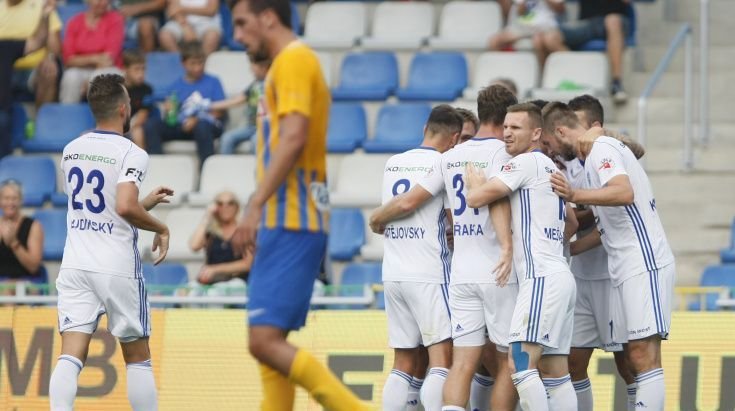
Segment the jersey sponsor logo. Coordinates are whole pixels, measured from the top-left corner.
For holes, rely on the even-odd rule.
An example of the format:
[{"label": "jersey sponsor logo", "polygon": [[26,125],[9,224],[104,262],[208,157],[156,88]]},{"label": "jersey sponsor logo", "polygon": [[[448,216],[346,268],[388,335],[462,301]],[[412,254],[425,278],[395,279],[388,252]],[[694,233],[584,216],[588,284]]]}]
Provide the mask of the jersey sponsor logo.
[{"label": "jersey sponsor logo", "polygon": [[547,239],[554,241],[560,242],[560,243],[564,241],[564,235],[563,230],[560,229],[556,227],[545,227],[544,229],[544,233]]},{"label": "jersey sponsor logo", "polygon": [[394,166],[384,168],[386,172],[393,172],[404,173],[402,172],[411,173],[428,173],[432,171],[432,167],[428,166],[414,166],[410,167]]},{"label": "jersey sponsor logo", "polygon": [[474,161],[457,161],[455,162],[451,162],[447,163],[447,169],[450,170],[454,168],[464,168],[470,163],[476,167],[479,168],[483,169],[488,167],[489,166],[489,162],[485,161],[486,162]]},{"label": "jersey sponsor logo", "polygon": [[552,174],[556,171],[550,167],[546,166],[544,166],[545,171],[549,174]]},{"label": "jersey sponsor logo", "polygon": [[598,170],[612,169],[613,168],[615,164],[613,160],[609,158],[605,158],[601,160],[600,165],[598,168]]},{"label": "jersey sponsor logo", "polygon": [[81,153],[74,153],[72,154],[67,154],[63,157],[63,161],[72,160],[82,160],[87,161],[98,162],[106,164],[115,165],[117,161],[115,158],[102,156],[101,155]]},{"label": "jersey sponsor logo", "polygon": [[311,196],[314,202],[317,209],[322,212],[326,212],[329,211],[329,193],[326,184],[319,182],[312,182],[309,187]]},{"label": "jersey sponsor logo", "polygon": [[114,223],[110,222],[99,222],[91,220],[84,218],[78,219],[73,219],[69,228],[81,231],[91,231],[98,232],[106,234],[111,234],[114,227]]},{"label": "jersey sponsor logo", "polygon": [[515,170],[518,169],[518,165],[514,162],[512,160],[501,167],[501,172],[507,173]]},{"label": "jersey sponsor logo", "polygon": [[387,239],[423,239],[425,235],[426,231],[424,227],[411,226],[407,227],[401,226],[398,227],[394,226],[390,226],[385,228],[384,237]]},{"label": "jersey sponsor logo", "polygon": [[138,180],[140,182],[144,181],[143,180],[143,176],[144,174],[142,170],[139,170],[135,168],[128,168],[125,173],[125,176],[132,176]]}]

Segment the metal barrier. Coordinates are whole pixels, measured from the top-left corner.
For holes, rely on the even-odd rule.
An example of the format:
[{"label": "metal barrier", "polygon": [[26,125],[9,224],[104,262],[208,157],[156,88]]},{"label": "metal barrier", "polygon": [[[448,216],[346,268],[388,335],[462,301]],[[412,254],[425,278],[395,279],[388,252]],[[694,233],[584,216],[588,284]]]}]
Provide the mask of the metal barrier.
[{"label": "metal barrier", "polygon": [[710,138],[709,109],[709,0],[700,0],[700,64],[699,68],[700,80],[700,90],[699,135],[700,143],[705,146],[709,144]]}]

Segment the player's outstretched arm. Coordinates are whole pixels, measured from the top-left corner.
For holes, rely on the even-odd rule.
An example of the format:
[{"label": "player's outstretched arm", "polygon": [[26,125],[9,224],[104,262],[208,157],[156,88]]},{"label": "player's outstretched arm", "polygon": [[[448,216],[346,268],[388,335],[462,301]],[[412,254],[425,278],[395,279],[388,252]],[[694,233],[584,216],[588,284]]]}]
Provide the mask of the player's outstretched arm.
[{"label": "player's outstretched arm", "polygon": [[623,174],[617,175],[609,180],[605,186],[599,189],[573,189],[569,184],[564,175],[560,171],[551,175],[551,183],[552,187],[556,193],[567,201],[579,204],[605,206],[623,206],[632,204],[634,200],[634,192],[627,175]]},{"label": "player's outstretched arm", "polygon": [[504,197],[490,204],[489,209],[490,216],[501,250],[500,258],[493,272],[496,276],[496,282],[501,287],[507,284],[512,270],[512,242],[511,219],[511,209],[510,202],[508,197]]},{"label": "player's outstretched arm", "polygon": [[169,230],[166,225],[151,215],[138,200],[139,190],[133,181],[118,183],[117,188],[115,210],[123,219],[135,227],[143,230],[155,232],[156,233],[153,244],[153,251],[159,250],[159,255],[154,263],[158,265],[165,257],[168,249],[169,235]]},{"label": "player's outstretched arm", "polygon": [[578,205],[578,208],[573,208],[578,225],[578,230],[585,230],[595,225],[595,218],[594,214],[592,210],[588,208],[584,208]]},{"label": "player's outstretched arm", "polygon": [[385,225],[391,222],[402,218],[412,213],[428,200],[433,197],[431,193],[420,185],[416,185],[407,192],[394,197],[387,203],[380,207],[374,210],[370,217],[370,224],[371,230],[375,233],[380,234],[384,233]]},{"label": "player's outstretched arm", "polygon": [[490,204],[504,197],[506,197],[513,191],[498,178],[492,178],[488,180],[483,173],[472,164],[468,163],[465,172],[465,177],[468,191],[466,196],[467,206],[474,208],[479,208]]},{"label": "player's outstretched arm", "polygon": [[150,211],[156,206],[161,203],[170,203],[168,197],[173,195],[174,191],[170,188],[162,186],[159,186],[153,190],[141,201],[141,205],[144,207],[146,211]]},{"label": "player's outstretched arm", "polygon": [[593,230],[588,234],[583,237],[576,240],[570,243],[570,252],[571,256],[575,256],[581,254],[602,244],[601,239],[600,232],[597,230]]}]

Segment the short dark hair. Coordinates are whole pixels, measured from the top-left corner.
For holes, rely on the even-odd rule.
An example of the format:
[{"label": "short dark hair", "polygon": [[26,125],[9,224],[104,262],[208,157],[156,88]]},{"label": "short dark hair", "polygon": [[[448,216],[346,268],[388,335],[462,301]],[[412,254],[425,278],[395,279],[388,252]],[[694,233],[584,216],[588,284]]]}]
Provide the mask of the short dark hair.
[{"label": "short dark hair", "polygon": [[527,102],[535,105],[541,110],[549,103],[547,100],[539,99],[535,99]]},{"label": "short dark hair", "polygon": [[134,49],[136,50],[125,50],[122,55],[123,59],[123,67],[127,68],[135,64],[144,64],[146,60],[144,55],[140,50]]},{"label": "short dark hair", "polygon": [[518,89],[516,83],[512,79],[505,77],[500,77],[502,78],[497,78],[490,83],[494,85],[496,85],[495,84],[504,86],[505,87],[515,95],[517,96],[518,94]]},{"label": "short dark hair", "polygon": [[452,107],[446,104],[442,104],[433,108],[427,121],[426,126],[428,132],[435,134],[440,134],[438,133],[449,135],[461,132],[464,121],[463,117]]},{"label": "short dark hair", "polygon": [[201,43],[197,39],[192,41],[188,41],[181,44],[180,49],[181,57],[181,61],[184,62],[189,59],[194,58],[205,59],[206,55],[204,51]]},{"label": "short dark hair", "polygon": [[517,104],[511,106],[507,108],[507,112],[509,113],[524,112],[528,114],[529,120],[532,128],[542,128],[542,117],[541,110],[538,106],[530,102],[525,103]]},{"label": "short dark hair", "polygon": [[470,110],[460,107],[455,107],[455,109],[463,118],[463,123],[466,122],[471,122],[476,130],[479,128],[479,121],[477,116]]},{"label": "short dark hair", "polygon": [[91,79],[87,93],[87,100],[90,108],[96,121],[106,120],[114,117],[117,109],[125,97],[125,80],[120,74],[101,74]]},{"label": "short dark hair", "polygon": [[603,125],[604,123],[604,110],[599,100],[591,95],[585,94],[576,97],[570,100],[568,104],[569,108],[573,111],[583,111],[585,114],[587,119],[590,124],[596,121]]},{"label": "short dark hair", "polygon": [[562,102],[552,102],[547,104],[542,111],[544,133],[553,134],[556,127],[561,126],[566,126],[572,128],[578,127],[580,125],[579,120],[574,111],[570,109],[568,105]]},{"label": "short dark hair", "polygon": [[507,107],[518,103],[516,96],[503,85],[495,84],[482,89],[477,96],[478,117],[481,124],[491,124],[497,126],[502,126],[506,113]]},{"label": "short dark hair", "polygon": [[291,19],[292,10],[290,0],[233,0],[230,7],[233,8],[239,1],[247,1],[250,9],[254,14],[259,14],[268,9],[272,9],[277,16],[282,25],[288,28],[292,28]]}]

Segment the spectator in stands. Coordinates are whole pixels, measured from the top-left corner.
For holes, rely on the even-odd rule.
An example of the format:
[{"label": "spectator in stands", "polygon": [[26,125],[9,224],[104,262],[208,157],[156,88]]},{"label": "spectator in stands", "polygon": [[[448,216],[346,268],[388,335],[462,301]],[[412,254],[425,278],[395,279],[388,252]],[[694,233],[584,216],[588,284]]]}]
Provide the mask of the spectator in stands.
[{"label": "spectator in stands", "polygon": [[146,53],[155,50],[157,33],[160,26],[160,21],[163,12],[166,6],[166,0],[119,0],[119,5],[118,10],[125,18],[125,33],[126,37],[137,41],[139,49]]},{"label": "spectator in stands", "polygon": [[562,23],[558,28],[534,36],[534,45],[542,66],[547,56],[552,52],[577,49],[590,40],[603,39],[607,41],[607,51],[612,77],[610,93],[616,103],[623,103],[627,101],[627,95],[622,86],[622,63],[626,37],[629,33],[630,23],[626,15],[627,3],[631,0],[587,0],[579,2],[579,20]]},{"label": "spectator in stands", "polygon": [[[197,276],[195,285],[211,285],[216,284],[227,287],[244,286],[249,273],[253,258],[251,253],[242,254],[232,246],[231,239],[237,228],[240,204],[235,194],[227,190],[216,195],[214,203],[209,206],[204,217],[189,241],[190,246],[193,251],[205,250],[205,264],[200,270]],[[217,288],[209,289],[215,294],[220,295],[222,290]]]},{"label": "spectator in stands", "polygon": [[[13,82],[13,94],[31,94],[35,96],[36,110],[43,104],[54,101],[57,99],[58,83],[61,70],[60,58],[61,54],[61,43],[60,34],[62,23],[57,13],[53,12],[50,16],[48,33],[45,47],[17,60],[14,65]],[[5,39],[25,40],[30,37],[41,23],[42,17],[43,2],[31,0],[8,0],[0,4],[0,38]]]},{"label": "spectator in stands", "polygon": [[0,185],[0,208],[2,212],[0,219],[0,279],[12,281],[31,280],[40,274],[43,249],[43,242],[44,234],[41,224],[21,214],[22,200],[22,190],[20,185],[13,181],[6,181]]},{"label": "spectator in stands", "polygon": [[[225,113],[221,110],[210,111],[209,106],[212,101],[224,100],[225,96],[222,86],[218,78],[204,73],[204,68],[206,57],[201,44],[197,41],[182,44],[181,56],[185,72],[183,76],[174,82],[167,93],[170,97],[164,105],[164,112],[165,122],[158,116],[151,116],[145,127],[145,137],[148,154],[162,154],[162,142],[170,140],[189,140],[193,139],[196,143],[201,166],[207,158],[214,153],[214,139],[220,136],[223,128],[221,121]],[[184,103],[179,105],[176,101]]]},{"label": "spectator in stands", "polygon": [[[26,39],[16,39],[0,36],[0,158],[12,153],[12,144],[10,131],[11,127],[11,85],[13,66],[18,59],[44,47],[48,39],[50,15],[55,11],[55,0],[46,0],[41,15],[41,20],[32,36]],[[3,24],[1,28],[5,28],[5,18],[0,19]]]},{"label": "spectator in stands", "polygon": [[462,116],[464,121],[462,129],[459,138],[458,144],[463,143],[473,138],[477,133],[479,126],[479,120],[475,114],[471,111],[467,109],[463,108],[455,107],[455,110]]},{"label": "spectator in stands", "polygon": [[159,33],[159,39],[162,49],[169,51],[179,51],[178,43],[200,40],[206,56],[218,49],[221,39],[222,27],[218,0],[168,0],[168,6],[166,12],[168,20]]},{"label": "spectator in stands", "polygon": [[495,80],[491,81],[490,85],[499,85],[503,86],[511,92],[514,96],[518,97],[518,89],[516,84],[513,80],[509,78],[502,77],[500,78],[496,78]]},{"label": "spectator in stands", "polygon": [[[558,24],[558,16],[563,14],[565,10],[564,0],[512,0],[514,7],[506,5],[502,9],[509,9],[508,24],[499,32],[490,37],[488,47],[491,50],[503,50],[507,48],[512,47],[514,43],[522,39],[531,38],[536,34],[551,30],[556,28]],[[500,0],[499,3],[511,3],[511,0]]]},{"label": "spectator in stands", "polygon": [[256,126],[258,106],[259,101],[263,93],[264,80],[271,62],[267,59],[251,60],[251,69],[254,75],[255,79],[247,88],[243,93],[222,101],[213,103],[210,110],[225,110],[239,105],[246,104],[247,124],[243,127],[233,129],[226,132],[222,135],[220,143],[220,152],[223,154],[233,154],[239,144],[252,138],[256,131]]},{"label": "spectator in stands", "polygon": [[153,90],[151,86],[145,82],[145,56],[139,51],[129,51],[123,52],[123,66],[124,64],[126,86],[131,102],[130,138],[139,146],[144,149],[145,141],[144,126],[152,109],[152,100]]},{"label": "spectator in stands", "polygon": [[113,72],[121,74],[122,60],[122,49],[124,37],[124,18],[119,12],[109,10],[109,0],[87,0],[89,5],[87,10],[72,17],[67,26],[63,42],[63,56],[65,67],[61,82],[60,99],[61,103],[78,103],[86,93],[88,81],[97,75],[106,72]]}]

